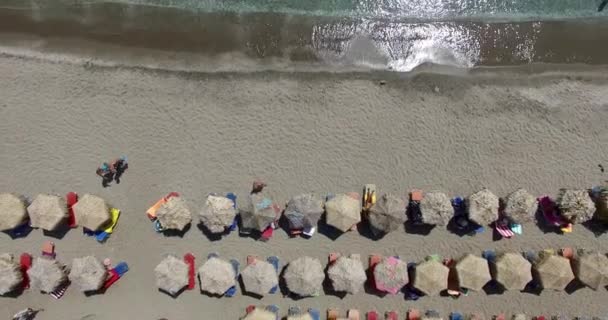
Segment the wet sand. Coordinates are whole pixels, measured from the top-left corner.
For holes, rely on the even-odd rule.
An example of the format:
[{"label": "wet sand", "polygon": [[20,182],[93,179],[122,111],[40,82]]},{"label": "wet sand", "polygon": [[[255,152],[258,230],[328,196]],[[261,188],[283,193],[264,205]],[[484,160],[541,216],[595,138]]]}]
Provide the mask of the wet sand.
[{"label": "wet sand", "polygon": [[[490,69],[436,73],[297,73],[283,72],[187,73],[81,65],[1,56],[0,62],[0,135],[2,139],[0,190],[33,196],[42,192],[64,194],[69,191],[98,194],[123,211],[116,231],[103,246],[74,229],[55,241],[59,259],[68,263],[75,257],[88,254],[127,261],[132,269],[104,295],[86,297],[71,287],[61,301],[31,290],[16,298],[0,298],[0,309],[5,317],[26,306],[46,309],[40,319],[107,319],[237,319],[249,304],[279,304],[284,315],[291,304],[322,309],[329,307],[387,310],[396,309],[402,314],[410,307],[438,309],[445,317],[450,311],[494,313],[526,312],[530,314],[607,315],[608,291],[544,292],[539,295],[511,292],[496,296],[478,292],[457,300],[444,297],[425,297],[415,302],[405,301],[402,295],[380,297],[364,292],[343,299],[327,295],[295,301],[277,294],[260,300],[239,293],[233,298],[211,298],[191,290],[174,299],[156,291],[153,269],[165,253],[195,253],[198,266],[207,254],[215,251],[226,257],[239,259],[243,265],[247,255],[278,255],[284,263],[304,254],[326,261],[328,252],[397,254],[411,262],[433,253],[453,257],[490,248],[516,251],[573,246],[606,251],[607,235],[597,236],[580,225],[569,235],[544,234],[536,225],[524,225],[524,235],[511,240],[493,241],[490,233],[463,238],[439,229],[426,236],[407,234],[402,229],[376,242],[356,233],[346,233],[334,241],[322,233],[309,240],[291,239],[281,230],[266,244],[232,234],[220,241],[210,242],[194,224],[183,238],[156,235],[144,211],[169,191],[179,191],[197,214],[207,193],[234,191],[243,200],[254,177],[265,177],[276,200],[282,203],[298,193],[359,191],[364,183],[376,183],[382,191],[404,195],[410,188],[436,189],[463,196],[484,186],[502,196],[521,186],[536,194],[555,194],[560,187],[588,187],[608,178],[598,170],[598,164],[607,164],[608,76],[606,67],[563,66],[564,70]],[[131,165],[120,184],[104,190],[94,171],[100,162],[127,153]],[[34,230],[27,238],[14,240],[0,234],[0,252],[38,254],[44,235]]]}]

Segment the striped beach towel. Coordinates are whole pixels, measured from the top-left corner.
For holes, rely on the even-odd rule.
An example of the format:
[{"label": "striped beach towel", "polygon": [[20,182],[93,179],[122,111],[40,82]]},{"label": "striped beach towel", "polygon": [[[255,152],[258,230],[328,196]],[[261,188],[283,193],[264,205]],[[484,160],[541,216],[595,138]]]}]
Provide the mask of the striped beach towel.
[{"label": "striped beach towel", "polygon": [[506,238],[510,238],[514,236],[514,232],[507,226],[502,225],[498,225],[496,226],[496,230],[502,237]]},{"label": "striped beach towel", "polygon": [[53,297],[53,298],[58,299],[62,298],[66,291],[69,285],[69,283],[66,283],[54,291],[49,294]]}]

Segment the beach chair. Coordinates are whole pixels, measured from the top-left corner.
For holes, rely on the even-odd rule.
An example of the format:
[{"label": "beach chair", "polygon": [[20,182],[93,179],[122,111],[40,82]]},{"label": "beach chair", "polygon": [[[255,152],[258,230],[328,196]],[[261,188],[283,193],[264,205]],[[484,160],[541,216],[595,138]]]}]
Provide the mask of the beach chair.
[{"label": "beach chair", "polygon": [[[238,280],[239,274],[239,267],[240,265],[238,261],[234,259],[232,259],[231,258],[230,263],[232,266],[235,273],[235,279]],[[236,294],[237,290],[236,285],[228,289],[224,294],[225,297],[234,297]]]},{"label": "beach chair", "polygon": [[399,320],[399,316],[397,312],[398,311],[388,311],[387,313],[386,311],[385,318],[387,320]]},{"label": "beach chair", "polygon": [[22,275],[23,280],[22,283],[22,288],[24,289],[28,289],[30,285],[29,277],[27,273],[27,272],[32,265],[32,257],[31,255],[27,253],[23,253],[20,257],[20,268]]},{"label": "beach chair", "polygon": [[187,290],[193,290],[195,287],[195,277],[196,273],[195,266],[195,256],[191,253],[187,253],[184,257],[184,261],[188,266],[189,270],[188,275],[188,283]]},{"label": "beach chair", "polygon": [[508,239],[514,236],[515,234],[511,229],[511,223],[509,222],[503,221],[502,222],[500,218],[498,220],[494,222],[494,227],[497,233],[504,238]]},{"label": "beach chair", "polygon": [[347,318],[350,320],[360,320],[360,314],[358,310],[356,309],[349,309],[347,312]]},{"label": "beach chair", "polygon": [[124,276],[129,269],[128,264],[125,262],[119,262],[113,269],[118,275],[120,277]]},{"label": "beach chair", "polygon": [[290,306],[288,309],[288,317],[293,317],[301,315],[302,312],[300,307],[298,306]]},{"label": "beach chair", "polygon": [[309,307],[308,312],[309,314],[313,320],[320,320],[321,318],[320,311],[318,309],[310,308]]},{"label": "beach chair", "polygon": [[110,236],[113,232],[114,229],[117,224],[118,220],[120,216],[120,210],[115,208],[111,208],[110,210],[110,214],[111,218],[107,225],[102,227],[102,230],[99,230],[96,234],[96,240],[101,243],[104,243]]},{"label": "beach chair", "polygon": [[449,317],[450,320],[464,320],[464,318],[462,314],[457,312],[452,312]]},{"label": "beach chair", "polygon": [[327,320],[335,320],[339,319],[339,311],[336,309],[331,308],[327,310]]},{"label": "beach chair", "polygon": [[369,268],[373,271],[373,269],[377,264],[381,262],[383,257],[381,255],[375,254],[371,254],[373,255],[370,255],[368,264]]},{"label": "beach chair", "polygon": [[77,203],[78,199],[78,195],[74,192],[70,192],[66,194],[66,200],[68,211],[68,226],[69,228],[73,228],[77,227],[77,223],[75,217],[75,215],[73,209],[73,205]]},{"label": "beach chair", "polygon": [[310,227],[302,230],[302,234],[308,238],[311,238],[314,234],[316,231],[316,227]]},{"label": "beach chair", "polygon": [[[233,201],[233,208],[236,209],[237,209],[237,197],[234,193],[230,192],[226,194],[226,198],[227,198]],[[237,230],[238,222],[237,217],[236,215],[232,223],[228,230],[231,232]]]},{"label": "beach chair", "polygon": [[105,282],[103,287],[105,291],[106,290],[112,286],[115,283],[129,270],[128,266],[125,262],[121,262],[118,264],[113,268],[108,271],[108,277]]},{"label": "beach chair", "polygon": [[510,228],[513,233],[518,235],[522,235],[523,233],[523,226],[521,224],[517,223],[513,223]]},{"label": "beach chair", "polygon": [[149,208],[146,212],[147,215],[150,220],[156,220],[156,211],[165,203],[172,197],[179,197],[179,193],[175,192],[171,192],[164,197],[157,201],[154,205]]},{"label": "beach chair", "polygon": [[[274,268],[278,275],[279,273],[279,258],[276,256],[271,256],[267,258],[267,262],[269,262]],[[279,289],[278,285],[270,289],[269,294],[275,294],[278,290]]]},{"label": "beach chair", "polygon": [[45,241],[42,246],[42,251],[41,253],[43,257],[46,257],[51,259],[55,259],[56,255],[55,250],[55,245],[53,242],[49,241]]},{"label": "beach chair", "polygon": [[377,311],[375,310],[371,310],[367,312],[366,316],[366,320],[379,320],[379,316]]},{"label": "beach chair", "polygon": [[258,239],[261,241],[266,242],[271,239],[274,231],[274,230],[272,226],[268,226],[261,234],[260,238]]},{"label": "beach chair", "polygon": [[55,299],[57,299],[57,300],[62,298],[67,290],[68,286],[69,288],[70,283],[71,282],[67,281],[58,288],[49,294]]}]

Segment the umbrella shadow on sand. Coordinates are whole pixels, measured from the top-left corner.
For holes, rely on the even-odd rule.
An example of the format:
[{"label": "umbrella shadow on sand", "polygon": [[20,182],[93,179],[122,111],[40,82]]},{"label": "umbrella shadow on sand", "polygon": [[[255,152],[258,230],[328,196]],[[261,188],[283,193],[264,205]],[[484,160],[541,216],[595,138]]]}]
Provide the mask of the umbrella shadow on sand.
[{"label": "umbrella shadow on sand", "polygon": [[208,240],[212,242],[221,240],[224,236],[226,236],[231,233],[230,229],[226,229],[224,232],[218,233],[214,233],[209,230],[202,222],[201,222],[197,224],[197,227],[201,232]]},{"label": "umbrella shadow on sand", "polygon": [[430,234],[430,233],[435,227],[435,225],[423,224],[414,224],[409,220],[404,223],[404,228],[406,233],[410,234],[421,235],[425,236]]},{"label": "umbrella shadow on sand", "polygon": [[185,287],[181,289],[174,294],[172,294],[165,290],[158,288],[158,292],[162,293],[174,299],[177,299],[181,294],[182,293],[188,288],[186,287]]},{"label": "umbrella shadow on sand", "polygon": [[367,223],[360,223],[357,228],[357,231],[360,235],[373,241],[377,241],[383,238],[386,234],[386,233],[380,231],[376,232],[374,232],[372,228],[373,228],[370,224],[366,222]]},{"label": "umbrella shadow on sand", "polygon": [[238,279],[238,283],[241,289],[241,294],[244,296],[250,297],[254,298],[258,300],[261,300],[264,296],[254,293],[247,291],[243,281],[242,277],[239,277]]},{"label": "umbrella shadow on sand", "polygon": [[287,268],[289,264],[287,264],[283,266],[279,275],[279,289],[284,298],[289,298],[295,301],[297,301],[306,298],[298,295],[291,292],[288,287],[285,279],[285,275]]},{"label": "umbrella shadow on sand", "polygon": [[162,233],[164,236],[171,237],[176,237],[183,238],[188,231],[189,231],[191,227],[191,223],[187,225],[186,225],[183,230],[179,230],[171,229],[163,230]]},{"label": "umbrella shadow on sand", "polygon": [[63,239],[65,236],[71,229],[67,224],[62,224],[55,230],[50,231],[46,230],[43,230],[43,235],[54,238],[59,239]]},{"label": "umbrella shadow on sand", "polygon": [[325,278],[324,279],[322,285],[323,291],[325,295],[334,296],[339,297],[337,298],[343,299],[346,297],[347,293],[345,292],[341,292],[334,290],[331,279],[329,277],[328,271],[330,266],[331,265],[327,264],[324,269]]},{"label": "umbrella shadow on sand", "polygon": [[594,236],[598,237],[606,233],[607,229],[608,229],[608,225],[605,224],[598,221],[594,219],[590,220],[582,223],[583,226],[588,230],[594,234]]},{"label": "umbrella shadow on sand", "polygon": [[326,223],[326,213],[324,213],[318,223],[318,232],[321,234],[325,235],[325,236],[333,241],[337,240],[342,234],[344,232],[342,232],[336,228]]}]

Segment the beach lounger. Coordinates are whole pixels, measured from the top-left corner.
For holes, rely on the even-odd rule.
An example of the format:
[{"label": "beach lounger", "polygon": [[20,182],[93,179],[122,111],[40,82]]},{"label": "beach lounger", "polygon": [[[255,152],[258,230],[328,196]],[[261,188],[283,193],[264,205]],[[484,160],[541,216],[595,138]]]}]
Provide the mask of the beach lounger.
[{"label": "beach lounger", "polygon": [[320,311],[318,309],[310,308],[309,307],[308,312],[309,314],[313,320],[320,320],[321,318]]},{"label": "beach lounger", "polygon": [[184,256],[184,260],[188,266],[189,270],[188,275],[188,283],[187,290],[193,290],[195,287],[196,270],[195,267],[195,257],[192,253],[188,253]]},{"label": "beach lounger", "polygon": [[274,230],[272,226],[270,226],[266,228],[262,233],[259,240],[265,242],[271,239],[274,231]]},{"label": "beach lounger", "polygon": [[[226,194],[226,198],[227,198],[233,201],[233,208],[236,209],[237,209],[237,196],[233,193],[231,192]],[[237,230],[238,224],[237,216],[235,216],[235,217],[232,224],[231,225],[228,229],[230,232]]]},{"label": "beach lounger", "polygon": [[172,192],[167,195],[159,200],[151,207],[146,211],[146,213],[149,218],[149,219],[154,220],[156,219],[156,211],[165,203],[172,197],[179,197],[179,194],[176,192]]},{"label": "beach lounger", "polygon": [[[230,263],[232,266],[235,273],[235,279],[238,280],[239,275],[239,271],[240,263],[236,260],[231,258]],[[236,285],[228,289],[224,294],[225,297],[234,297],[236,294],[237,290]]]},{"label": "beach lounger", "polygon": [[339,317],[339,311],[336,309],[328,309],[327,312],[327,320],[337,320]]},{"label": "beach lounger", "polygon": [[366,315],[366,320],[379,320],[379,316],[377,311],[373,310],[369,311],[368,311]]},{"label": "beach lounger", "polygon": [[513,223],[510,228],[513,233],[518,235],[522,235],[523,233],[523,229],[522,225],[517,223]]},{"label": "beach lounger", "polygon": [[508,225],[499,224],[498,222],[499,221],[495,222],[495,229],[499,235],[500,235],[504,238],[506,238],[508,239],[514,236],[515,234]]},{"label": "beach lounger", "polygon": [[69,281],[66,281],[66,282],[54,291],[50,293],[51,296],[57,300],[62,298],[70,284]]},{"label": "beach lounger", "polygon": [[113,268],[108,271],[108,277],[105,282],[103,288],[106,290],[110,287],[123,276],[129,270],[128,266],[125,262],[121,262],[118,264]]},{"label": "beach lounger", "polygon": [[383,257],[381,255],[375,254],[371,254],[373,255],[370,255],[368,264],[370,269],[374,270],[373,269],[377,264],[381,262]]},{"label": "beach lounger", "polygon": [[299,316],[302,312],[300,307],[298,306],[290,306],[288,309],[288,317],[290,317]]},{"label": "beach lounger", "polygon": [[125,262],[119,262],[113,269],[116,271],[119,276],[120,277],[124,276],[129,269],[128,264]]},{"label": "beach lounger", "polygon": [[77,203],[78,199],[78,195],[74,192],[70,192],[66,194],[66,200],[68,211],[68,226],[71,228],[75,228],[77,225],[74,212],[73,209],[73,205]]},{"label": "beach lounger", "polygon": [[350,320],[360,320],[360,314],[358,310],[356,309],[349,309],[347,312],[347,318]]},{"label": "beach lounger", "polygon": [[109,238],[117,224],[118,220],[120,216],[120,210],[115,208],[111,208],[110,210],[110,214],[111,218],[107,225],[102,227],[101,231],[96,232],[96,240],[101,243],[105,242]]},{"label": "beach lounger", "polygon": [[53,242],[49,241],[45,241],[42,246],[42,251],[41,253],[43,257],[52,258],[50,259],[55,259],[56,255],[55,250],[55,245]]},{"label": "beach lounger", "polygon": [[307,228],[303,229],[302,234],[309,238],[311,238],[314,234],[316,232],[316,228],[314,227],[309,227],[311,228]]},{"label": "beach lounger", "polygon": [[[278,257],[276,256],[271,256],[267,258],[267,262],[269,262],[274,268],[278,275],[279,273],[279,264],[280,262]],[[275,294],[278,290],[279,289],[278,285],[270,289],[269,294]]]},{"label": "beach lounger", "polygon": [[385,319],[388,320],[399,320],[399,316],[397,312],[398,311],[390,311],[385,314]]},{"label": "beach lounger", "polygon": [[464,318],[462,314],[457,312],[452,312],[449,317],[450,320],[464,320]]},{"label": "beach lounger", "polygon": [[27,273],[27,272],[32,265],[32,257],[31,255],[27,253],[23,253],[20,257],[20,268],[22,275],[23,279],[22,284],[23,289],[28,289],[30,285],[29,281],[29,277]]}]

